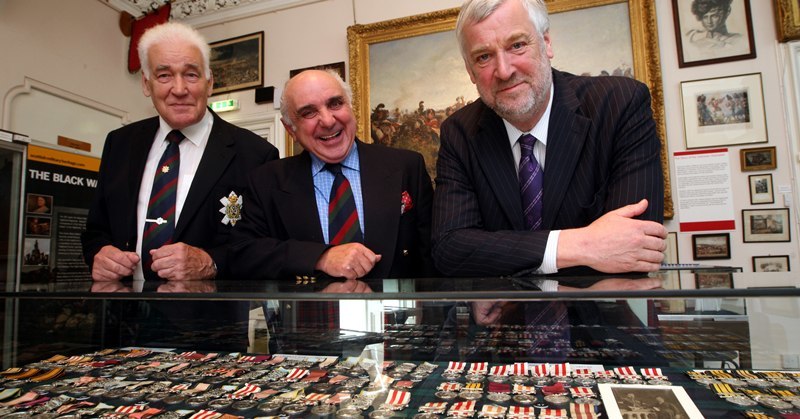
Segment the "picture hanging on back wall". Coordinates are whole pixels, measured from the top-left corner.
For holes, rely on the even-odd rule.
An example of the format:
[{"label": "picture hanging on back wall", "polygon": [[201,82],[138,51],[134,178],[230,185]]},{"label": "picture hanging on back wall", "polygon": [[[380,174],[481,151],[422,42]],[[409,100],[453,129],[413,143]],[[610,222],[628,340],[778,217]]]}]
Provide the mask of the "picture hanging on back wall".
[{"label": "picture hanging on back wall", "polygon": [[772,174],[762,174],[760,175],[750,175],[749,178],[750,200],[751,204],[755,205],[758,204],[769,204],[774,203],[774,197],[772,179]]},{"label": "picture hanging on back wall", "polygon": [[774,170],[777,168],[776,155],[776,147],[759,147],[761,148],[740,149],[740,162],[742,171],[753,171]]},{"label": "picture hanging on back wall", "polygon": [[761,73],[739,75],[682,82],[681,87],[686,145],[687,149],[701,148],[747,144],[768,142],[763,99]]},{"label": "picture hanging on back wall", "polygon": [[790,271],[789,256],[787,255],[782,255],[778,256],[755,256],[752,258],[753,264],[753,272],[786,272]]},{"label": "picture hanging on back wall", "polygon": [[264,46],[264,31],[216,42],[210,43],[211,51],[210,62],[214,83],[212,95],[259,87],[263,86]]},{"label": "picture hanging on back wall", "polygon": [[756,209],[742,210],[744,242],[789,242],[791,239],[791,232],[789,212],[789,208],[778,208],[776,209]]},{"label": "picture hanging on back wall", "polygon": [[[695,66],[755,58],[756,56],[749,0],[673,0],[673,12],[679,62],[679,67]],[[756,0],[760,3],[764,0]]]}]

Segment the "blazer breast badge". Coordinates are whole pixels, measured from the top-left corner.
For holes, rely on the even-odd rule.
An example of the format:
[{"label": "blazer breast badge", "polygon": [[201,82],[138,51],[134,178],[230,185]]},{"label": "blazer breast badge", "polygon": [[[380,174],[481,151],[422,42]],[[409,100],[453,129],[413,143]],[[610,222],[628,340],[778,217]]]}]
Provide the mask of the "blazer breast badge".
[{"label": "blazer breast badge", "polygon": [[233,226],[241,219],[241,213],[243,202],[243,197],[240,195],[236,195],[235,191],[231,191],[229,195],[220,199],[220,201],[223,205],[219,212],[225,215],[220,222],[226,225],[229,223]]}]

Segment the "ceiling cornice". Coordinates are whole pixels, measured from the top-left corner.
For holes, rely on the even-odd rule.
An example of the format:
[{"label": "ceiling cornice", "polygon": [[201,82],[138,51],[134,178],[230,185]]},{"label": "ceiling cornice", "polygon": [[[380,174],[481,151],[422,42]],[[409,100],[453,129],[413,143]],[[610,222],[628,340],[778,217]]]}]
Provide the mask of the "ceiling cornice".
[{"label": "ceiling cornice", "polygon": [[[197,28],[218,24],[249,17],[328,0],[172,0],[171,14],[170,19],[183,21]],[[119,12],[126,12],[137,18],[164,5],[168,0],[98,0],[108,5]]]}]

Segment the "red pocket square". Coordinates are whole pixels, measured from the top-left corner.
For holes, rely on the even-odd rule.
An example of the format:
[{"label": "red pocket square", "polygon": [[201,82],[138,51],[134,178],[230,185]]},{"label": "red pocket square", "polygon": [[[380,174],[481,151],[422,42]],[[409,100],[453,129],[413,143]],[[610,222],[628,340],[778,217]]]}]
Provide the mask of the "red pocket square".
[{"label": "red pocket square", "polygon": [[407,191],[403,191],[401,195],[401,215],[404,214],[413,208],[413,202],[411,198],[411,197]]}]

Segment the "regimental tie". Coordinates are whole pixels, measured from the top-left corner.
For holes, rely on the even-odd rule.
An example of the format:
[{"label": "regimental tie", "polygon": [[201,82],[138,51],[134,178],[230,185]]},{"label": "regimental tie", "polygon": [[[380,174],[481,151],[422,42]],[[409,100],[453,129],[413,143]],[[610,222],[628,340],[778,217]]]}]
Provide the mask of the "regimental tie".
[{"label": "regimental tie", "polygon": [[152,260],[150,250],[172,243],[176,217],[176,203],[177,187],[180,163],[180,157],[179,144],[185,137],[179,130],[173,130],[166,137],[168,144],[158,164],[148,205],[142,244],[142,252],[143,272],[146,280],[159,280],[157,274],[151,270]]},{"label": "regimental tie", "polygon": [[526,228],[532,231],[541,229],[542,223],[542,211],[543,179],[544,175],[541,167],[533,154],[533,149],[537,139],[533,136],[529,134],[525,134],[520,137],[519,142],[521,150],[521,155],[519,167],[519,173],[520,191],[522,200],[523,216]]},{"label": "regimental tie", "polygon": [[328,216],[329,220],[329,244],[334,245],[353,242],[358,242],[363,243],[363,236],[352,190],[350,183],[342,172],[341,164],[326,164],[324,167],[334,175],[334,180],[330,195]]}]

